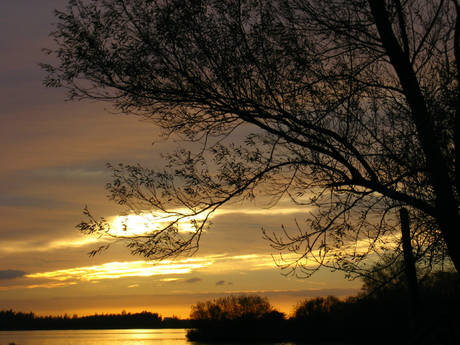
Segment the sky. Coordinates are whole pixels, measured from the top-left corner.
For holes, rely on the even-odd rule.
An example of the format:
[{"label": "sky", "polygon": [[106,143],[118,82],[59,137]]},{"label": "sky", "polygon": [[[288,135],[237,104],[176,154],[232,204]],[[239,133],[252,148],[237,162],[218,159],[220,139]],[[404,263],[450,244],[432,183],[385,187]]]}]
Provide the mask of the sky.
[{"label": "sky", "polygon": [[146,310],[168,316],[188,317],[191,306],[199,301],[212,300],[234,294],[256,294],[267,297],[275,308],[289,314],[296,303],[310,297],[333,295],[341,297],[357,294],[362,282],[345,280],[343,273],[323,269],[308,279],[284,276],[271,257],[278,254],[262,237],[262,227],[269,232],[279,232],[282,225],[294,229],[296,220],[301,223],[307,218],[308,210],[300,208],[282,200],[276,207],[268,210],[258,205],[246,204],[234,205],[213,216],[211,230],[202,237],[199,250],[194,256],[169,262],[154,263],[131,255],[123,245],[117,244],[101,254],[91,257],[86,254],[100,245],[98,238],[80,234],[75,225],[84,219],[83,210],[86,205],[96,217],[102,216],[115,223],[122,208],[108,199],[105,184],[112,180],[106,164],[139,164],[150,167],[162,166],[161,153],[172,152],[177,144],[173,142],[158,142],[160,130],[152,124],[140,121],[138,117],[116,114],[109,105],[88,101],[67,101],[63,89],[46,89],[42,82],[46,74],[37,64],[54,62],[53,58],[44,54],[42,48],[53,48],[53,40],[49,36],[55,22],[53,9],[64,10],[68,0],[0,0],[0,309],[35,313],[39,315],[90,315],[103,313],[138,312]]}]

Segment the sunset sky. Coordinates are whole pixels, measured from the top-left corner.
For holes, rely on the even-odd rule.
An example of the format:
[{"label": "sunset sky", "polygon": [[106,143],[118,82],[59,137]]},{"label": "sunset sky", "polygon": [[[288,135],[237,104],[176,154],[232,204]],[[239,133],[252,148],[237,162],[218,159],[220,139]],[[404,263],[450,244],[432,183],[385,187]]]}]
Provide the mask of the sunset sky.
[{"label": "sunset sky", "polygon": [[211,300],[228,294],[253,293],[268,297],[275,307],[289,314],[295,303],[308,297],[329,295],[346,296],[358,292],[362,282],[345,280],[342,274],[323,270],[308,279],[283,276],[270,255],[277,254],[262,237],[262,227],[269,232],[280,231],[282,225],[294,229],[296,220],[301,224],[307,217],[308,211],[283,201],[274,208],[267,210],[259,205],[239,204],[223,210],[213,218],[213,228],[202,239],[200,251],[190,258],[156,264],[131,255],[122,245],[116,245],[100,255],[91,258],[86,254],[99,246],[98,238],[81,235],[75,227],[84,217],[82,211],[86,204],[94,215],[103,216],[115,223],[122,208],[108,200],[104,184],[111,181],[111,174],[105,167],[106,163],[139,164],[150,167],[161,166],[160,154],[174,150],[175,142],[157,142],[159,129],[133,116],[114,114],[109,105],[86,101],[68,102],[63,90],[45,88],[42,83],[46,73],[37,66],[39,62],[54,62],[40,50],[45,47],[54,47],[49,34],[55,21],[52,10],[65,8],[67,0],[0,0],[0,300],[0,309],[31,312],[41,315],[112,313],[148,310],[166,316],[188,317],[191,305],[199,301]]}]

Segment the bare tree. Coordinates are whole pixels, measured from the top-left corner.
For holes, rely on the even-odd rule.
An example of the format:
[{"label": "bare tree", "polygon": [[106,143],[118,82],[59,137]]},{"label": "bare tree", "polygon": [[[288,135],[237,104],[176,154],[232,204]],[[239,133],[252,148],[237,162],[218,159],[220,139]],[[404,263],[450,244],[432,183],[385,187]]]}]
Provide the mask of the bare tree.
[{"label": "bare tree", "polygon": [[[49,72],[46,86],[67,88],[71,99],[95,99],[110,102],[121,112],[142,116],[163,129],[166,137],[173,136],[200,144],[202,149],[193,152],[181,148],[165,157],[169,164],[165,170],[154,170],[138,166],[111,166],[115,180],[107,186],[113,200],[127,207],[127,213],[150,214],[156,219],[164,219],[164,227],[151,229],[136,237],[113,234],[107,221],[92,218],[78,225],[82,231],[126,239],[133,253],[158,260],[196,250],[210,218],[219,207],[234,202],[269,195],[271,206],[283,197],[289,197],[294,204],[316,206],[307,226],[280,235],[265,233],[275,248],[297,253],[298,257],[292,262],[280,262],[287,268],[310,274],[310,261],[359,274],[364,259],[383,248],[397,249],[400,245],[397,211],[402,205],[410,210],[414,222],[413,241],[417,259],[432,265],[447,255],[459,271],[460,265],[459,166],[460,146],[459,47],[460,27],[459,6],[457,0],[371,0],[367,1],[335,0],[310,1],[304,0],[241,1],[223,0],[96,0],[89,2],[73,0],[65,12],[55,12],[59,22],[53,34],[58,48],[47,51],[59,59],[59,64],[42,66]],[[242,143],[228,144],[232,134],[244,125],[253,132]],[[194,231],[180,231],[180,221],[193,219]]]},{"label": "bare tree", "polygon": [[190,319],[196,320],[221,321],[225,319],[232,320],[244,317],[249,315],[254,317],[259,318],[274,311],[275,310],[266,297],[262,297],[255,295],[244,295],[232,296],[223,297],[213,301],[199,302],[191,307]]}]

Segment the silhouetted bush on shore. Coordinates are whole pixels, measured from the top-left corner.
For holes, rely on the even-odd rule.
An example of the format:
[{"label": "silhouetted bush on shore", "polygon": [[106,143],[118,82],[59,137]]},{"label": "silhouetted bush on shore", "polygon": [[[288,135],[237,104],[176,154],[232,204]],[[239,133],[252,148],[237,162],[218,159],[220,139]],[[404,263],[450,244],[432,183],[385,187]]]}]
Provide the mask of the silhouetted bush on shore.
[{"label": "silhouetted bush on shore", "polygon": [[195,328],[187,331],[187,338],[191,341],[198,341],[211,342],[215,341],[254,342],[279,342],[284,341],[284,337],[285,323],[284,314],[276,311],[273,311],[260,316],[253,314],[248,314],[234,319],[207,321],[203,321],[193,324]]}]

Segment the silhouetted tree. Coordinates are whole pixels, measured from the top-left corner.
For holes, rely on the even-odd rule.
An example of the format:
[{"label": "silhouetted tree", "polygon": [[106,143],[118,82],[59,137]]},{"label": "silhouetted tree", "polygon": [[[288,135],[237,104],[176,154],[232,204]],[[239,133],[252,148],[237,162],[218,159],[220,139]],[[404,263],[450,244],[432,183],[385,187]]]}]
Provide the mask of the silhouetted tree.
[{"label": "silhouetted tree", "polygon": [[304,301],[297,304],[294,311],[294,318],[306,318],[319,319],[322,314],[330,313],[342,303],[336,296],[328,296],[326,297],[317,297],[312,299],[308,299]]},{"label": "silhouetted tree", "polygon": [[189,340],[221,340],[229,341],[268,340],[272,341],[284,339],[286,338],[284,326],[285,323],[284,314],[275,310],[271,305],[267,298],[262,297],[255,295],[243,295],[235,296],[224,297],[213,301],[199,302],[191,307],[190,319],[193,321],[194,328],[187,332],[187,336]]},{"label": "silhouetted tree", "polygon": [[[201,146],[195,151],[182,148],[165,156],[169,166],[162,171],[136,166],[109,166],[115,178],[107,187],[114,201],[127,207],[126,213],[149,214],[155,226],[134,237],[113,232],[108,222],[91,217],[79,225],[80,231],[126,240],[133,253],[159,260],[195,251],[212,214],[222,205],[267,196],[271,207],[283,196],[312,211],[309,223],[294,232],[286,230],[283,235],[265,234],[275,248],[299,254],[294,261],[281,261],[279,265],[309,275],[316,269],[311,263],[328,266],[359,274],[368,270],[361,265],[369,255],[384,248],[395,250],[401,245],[395,210],[402,206],[410,210],[416,259],[430,266],[450,257],[458,272],[460,265],[460,217],[459,213],[460,169],[460,99],[459,95],[460,21],[458,0],[358,0],[274,0],[270,1],[196,0],[95,0],[90,2],[71,0],[66,11],[56,13],[58,24],[53,34],[57,48],[47,51],[58,58],[59,64],[42,66],[48,71],[46,86],[67,88],[71,99],[90,99],[111,102],[120,112],[139,115],[162,128],[166,137],[193,142]],[[229,143],[229,136],[244,126],[253,133],[246,136],[244,144]],[[194,230],[180,232],[180,222],[192,219]],[[91,254],[105,249],[105,244]]]},{"label": "silhouetted tree", "polygon": [[217,320],[226,319],[230,320],[249,315],[259,318],[268,313],[272,312],[274,309],[266,297],[262,297],[255,295],[245,295],[233,296],[223,297],[213,301],[199,302],[191,307],[191,311],[190,318],[194,320]]},{"label": "silhouetted tree", "polygon": [[335,296],[329,296],[325,297],[318,297],[307,299],[298,302],[294,307],[292,314],[291,324],[293,323],[295,327],[291,331],[295,340],[321,341],[344,341],[348,339],[359,339],[354,331],[345,331],[352,326],[352,322],[356,322],[358,319],[354,317],[354,321],[348,320],[345,314],[350,312],[344,308],[346,302],[341,300]]}]

